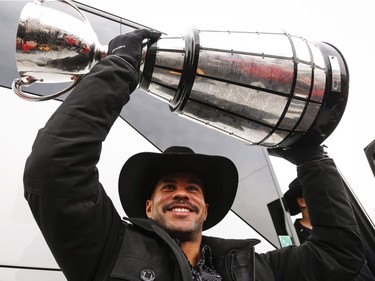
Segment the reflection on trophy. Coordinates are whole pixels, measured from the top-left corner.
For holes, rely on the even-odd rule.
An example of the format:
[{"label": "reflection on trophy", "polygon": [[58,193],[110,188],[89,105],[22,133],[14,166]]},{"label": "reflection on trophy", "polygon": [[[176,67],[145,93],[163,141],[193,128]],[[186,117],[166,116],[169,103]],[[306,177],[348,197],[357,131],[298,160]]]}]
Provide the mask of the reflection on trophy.
[{"label": "reflection on trophy", "polygon": [[[83,76],[89,72],[93,65],[106,55],[108,47],[100,45],[96,35],[87,19],[75,5],[68,1],[60,1],[72,7],[80,17],[80,19],[57,10],[42,5],[45,1],[39,0],[32,3],[26,4],[22,11],[19,22],[16,39],[16,54],[17,66],[20,78],[15,80],[13,86],[14,92],[23,98],[30,100],[46,100],[57,97],[73,88]],[[43,83],[53,83],[72,82],[68,88],[49,96],[41,97],[22,92],[20,86],[28,86],[36,82]]]},{"label": "reflection on trophy", "polygon": [[[342,117],[348,97],[348,70],[344,59],[339,51],[330,44],[319,42],[310,42],[300,37],[283,32],[258,32],[203,30],[193,28],[178,36],[163,36],[155,42],[149,42],[143,50],[139,88],[168,103],[172,112],[220,131],[253,145],[259,145],[267,147],[287,147],[297,143],[321,143],[333,132]],[[40,0],[26,5],[21,15],[17,36],[17,65],[20,77],[15,80],[13,87],[16,93],[24,98],[34,100],[44,100],[54,98],[71,89],[102,58],[106,55],[106,47],[101,46],[87,19],[82,15],[83,21],[58,11],[42,6]],[[74,81],[69,88],[52,95],[39,97],[23,93],[20,88],[36,82],[43,83],[63,82]],[[67,1],[62,1],[69,4],[81,14],[73,4]]]}]

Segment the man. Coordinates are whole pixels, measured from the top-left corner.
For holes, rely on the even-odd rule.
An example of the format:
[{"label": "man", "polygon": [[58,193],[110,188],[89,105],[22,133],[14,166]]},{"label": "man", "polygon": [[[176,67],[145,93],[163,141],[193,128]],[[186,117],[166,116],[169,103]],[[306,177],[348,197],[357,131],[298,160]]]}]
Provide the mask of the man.
[{"label": "man", "polygon": [[[285,202],[288,209],[291,215],[293,216],[297,215],[301,212],[302,218],[296,219],[294,224],[298,237],[300,243],[304,243],[306,240],[311,239],[310,235],[312,234],[312,226],[310,221],[308,208],[305,200],[303,196],[302,186],[299,182],[298,177],[290,183],[288,191],[284,195]],[[359,274],[355,278],[356,281],[375,281],[375,254],[367,244],[368,243],[364,243],[365,249],[365,263],[362,268]]]},{"label": "man", "polygon": [[311,234],[312,225],[311,224],[308,211],[306,202],[303,197],[303,193],[301,184],[299,182],[297,177],[289,185],[289,189],[284,195],[285,202],[292,217],[300,213],[303,217],[295,220],[294,224],[300,243],[303,243]]},{"label": "man", "polygon": [[311,207],[310,213],[315,235],[311,241],[299,247],[290,247],[259,255],[254,252],[255,240],[230,240],[202,236],[202,231],[213,226],[223,219],[233,203],[237,187],[238,177],[236,167],[229,159],[219,156],[196,154],[190,149],[182,147],[171,147],[163,153],[143,153],[134,155],[125,163],[120,175],[119,184],[120,198],[124,209],[129,218],[123,222],[99,181],[96,165],[100,156],[101,145],[124,105],[128,102],[130,94],[136,87],[142,40],[146,38],[157,39],[159,34],[146,30],[138,30],[115,38],[109,43],[109,55],[95,66],[87,76],[82,80],[39,132],[26,164],[24,176],[25,195],[34,216],[55,258],[68,280],[268,280],[351,280],[363,263],[363,251],[355,218],[339,175],[331,159],[325,159],[319,146],[297,148],[273,152],[297,165],[298,176],[304,188],[305,197]]}]

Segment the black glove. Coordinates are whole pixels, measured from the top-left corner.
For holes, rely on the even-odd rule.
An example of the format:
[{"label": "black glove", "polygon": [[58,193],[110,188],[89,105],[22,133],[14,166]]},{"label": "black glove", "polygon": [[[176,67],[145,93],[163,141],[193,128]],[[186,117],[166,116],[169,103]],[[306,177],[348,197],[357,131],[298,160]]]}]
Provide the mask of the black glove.
[{"label": "black glove", "polygon": [[324,150],[323,146],[315,145],[301,145],[288,148],[268,148],[269,155],[283,158],[288,161],[296,165],[300,165],[314,160],[324,159],[322,158],[328,157]]},{"label": "black glove", "polygon": [[155,39],[155,40],[159,38],[161,34],[160,32],[154,32],[150,30],[146,29],[140,29],[118,36],[114,38],[109,42],[108,49],[108,55],[115,55],[119,56],[125,60],[132,65],[135,70],[138,71],[140,62],[142,47],[142,41],[145,39]]}]

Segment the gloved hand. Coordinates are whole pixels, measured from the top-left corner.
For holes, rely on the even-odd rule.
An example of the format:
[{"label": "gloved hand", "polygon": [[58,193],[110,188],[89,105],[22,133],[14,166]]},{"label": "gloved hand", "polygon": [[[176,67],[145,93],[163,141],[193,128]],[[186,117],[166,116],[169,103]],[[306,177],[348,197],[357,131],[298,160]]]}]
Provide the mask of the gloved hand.
[{"label": "gloved hand", "polygon": [[324,150],[323,146],[317,145],[300,145],[298,146],[293,146],[289,148],[268,148],[269,155],[280,157],[296,165],[300,165],[311,161],[316,160],[322,159],[328,156]]},{"label": "gloved hand", "polygon": [[132,65],[136,72],[138,71],[140,62],[142,47],[142,41],[145,39],[155,39],[155,40],[159,38],[161,34],[160,32],[156,32],[146,29],[139,29],[128,33],[118,36],[114,38],[109,42],[108,49],[108,55],[115,55],[119,56],[125,60]]}]

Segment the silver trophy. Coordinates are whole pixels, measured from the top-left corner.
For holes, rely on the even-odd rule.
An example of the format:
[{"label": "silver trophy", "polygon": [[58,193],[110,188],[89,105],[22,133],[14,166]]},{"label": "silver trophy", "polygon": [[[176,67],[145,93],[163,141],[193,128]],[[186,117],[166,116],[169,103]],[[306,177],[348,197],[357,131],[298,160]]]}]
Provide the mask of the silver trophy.
[{"label": "silver trophy", "polygon": [[[311,42],[303,38],[282,31],[262,32],[203,30],[193,28],[178,36],[163,36],[155,42],[149,42],[143,50],[139,88],[168,103],[173,112],[251,144],[267,147],[287,147],[297,143],[321,143],[331,134],[338,124],[344,112],[348,96],[349,81],[347,65],[341,53],[332,45],[321,42]],[[26,5],[21,15],[17,37],[17,65],[20,77],[13,82],[13,90],[21,97],[33,100],[44,100],[54,98],[73,88],[92,67],[96,63],[106,55],[106,47],[100,45],[95,34],[87,20],[82,14],[82,21],[58,11],[52,11],[42,5],[42,1],[37,1]],[[20,88],[36,82],[43,83],[53,83],[71,81],[71,86],[61,92],[47,96],[39,97],[23,93]],[[70,1],[63,1],[81,14]]]},{"label": "silver trophy", "polygon": [[[107,46],[102,46],[99,41],[88,20],[85,16],[72,2],[64,0],[38,0],[31,3],[27,3],[22,10],[19,21],[16,40],[16,55],[17,67],[20,78],[14,80],[12,88],[16,94],[25,99],[35,101],[39,101],[48,100],[59,96],[75,87],[82,77],[89,72],[92,67],[103,57],[107,55]],[[60,92],[46,96],[38,96],[26,93],[21,90],[21,86],[29,86],[35,83],[63,83],[70,82],[70,86]],[[45,2],[60,2],[68,4],[79,18],[50,7],[44,6]]]}]

